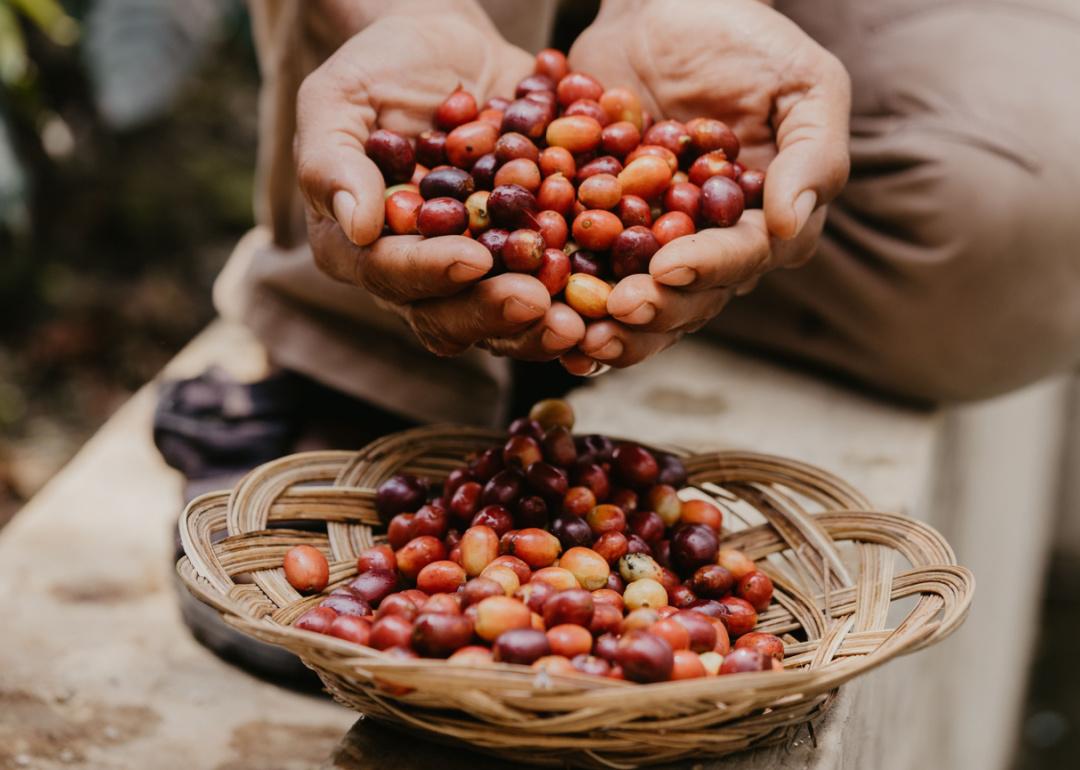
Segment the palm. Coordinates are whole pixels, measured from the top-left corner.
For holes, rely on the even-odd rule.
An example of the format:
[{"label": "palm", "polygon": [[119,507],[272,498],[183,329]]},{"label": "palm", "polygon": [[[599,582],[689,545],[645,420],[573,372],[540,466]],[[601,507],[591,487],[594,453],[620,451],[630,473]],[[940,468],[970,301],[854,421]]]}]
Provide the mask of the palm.
[{"label": "palm", "polygon": [[608,85],[622,85],[638,90],[654,117],[684,120],[703,115],[719,118],[734,128],[744,148],[740,159],[750,166],[765,168],[777,152],[777,130],[774,124],[779,102],[812,81],[813,44],[798,28],[756,0],[738,0],[728,3],[688,2],[653,2],[628,25],[595,25],[584,32],[569,54],[572,68],[590,73]]}]

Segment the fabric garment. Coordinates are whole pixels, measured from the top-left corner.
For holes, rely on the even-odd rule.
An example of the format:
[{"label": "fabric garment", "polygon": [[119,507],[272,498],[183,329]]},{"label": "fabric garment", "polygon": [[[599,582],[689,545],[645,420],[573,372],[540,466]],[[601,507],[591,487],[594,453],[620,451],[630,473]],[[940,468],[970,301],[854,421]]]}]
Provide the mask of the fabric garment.
[{"label": "fabric garment", "polygon": [[[1080,7],[1072,0],[779,0],[775,5],[844,61],[853,79],[852,170],[849,186],[831,207],[818,254],[806,267],[768,274],[755,292],[735,301],[701,332],[820,366],[902,396],[931,400],[979,398],[1006,391],[1080,361],[1080,218],[1074,213],[1080,196],[1080,103],[1074,98],[1080,67]],[[456,359],[438,359],[422,348],[398,318],[378,309],[363,290],[336,283],[317,271],[303,236],[302,204],[293,174],[291,152],[296,88],[340,42],[319,16],[319,4],[287,0],[252,0],[263,79],[257,211],[259,226],[241,241],[214,289],[219,312],[251,326],[278,364],[413,419],[499,423],[506,415],[511,377],[509,363],[476,349]],[[536,51],[550,26],[554,2],[485,2],[515,42]]]}]

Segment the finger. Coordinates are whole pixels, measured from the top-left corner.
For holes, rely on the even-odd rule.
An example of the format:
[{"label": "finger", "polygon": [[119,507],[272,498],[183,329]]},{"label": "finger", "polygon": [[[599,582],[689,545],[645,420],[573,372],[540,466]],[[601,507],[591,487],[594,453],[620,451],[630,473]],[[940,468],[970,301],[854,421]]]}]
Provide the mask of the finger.
[{"label": "finger", "polygon": [[579,350],[572,350],[559,357],[560,364],[570,373],[576,376],[585,377],[590,377],[600,370],[604,365],[587,356]]},{"label": "finger", "polygon": [[580,315],[563,303],[553,303],[541,321],[535,323],[520,335],[504,339],[496,338],[488,340],[485,346],[493,353],[527,361],[550,361],[573,349],[585,336],[585,324]]},{"label": "finger", "polygon": [[537,279],[526,275],[508,273],[482,281],[452,297],[424,300],[407,306],[407,318],[419,338],[431,351],[441,355],[457,355],[476,343],[489,338],[508,337],[522,333],[534,322],[545,316],[551,304],[550,297],[545,287]]},{"label": "finger", "polygon": [[334,219],[353,243],[367,245],[379,237],[383,226],[385,186],[381,172],[364,151],[364,145],[375,118],[365,89],[356,82],[343,48],[304,80],[297,95],[297,127],[294,149],[299,187],[309,206],[321,216]]},{"label": "finger", "polygon": [[677,332],[648,332],[635,330],[613,321],[601,321],[588,326],[584,340],[579,347],[584,355],[598,362],[617,368],[624,368],[638,363],[662,351],[676,342],[681,335]]},{"label": "finger", "polygon": [[690,291],[697,291],[741,283],[768,269],[770,262],[770,241],[762,211],[750,210],[745,212],[736,225],[728,228],[710,228],[672,240],[654,254],[649,264],[649,273],[659,283]]},{"label": "finger", "polygon": [[849,169],[848,143],[849,139],[850,83],[847,73],[837,59],[822,49],[813,51],[815,65],[807,67],[807,82],[778,97],[775,123],[778,153],[769,166],[764,189],[764,209],[769,231],[780,238],[790,239],[800,232],[815,208],[832,200],[839,192],[847,178]]},{"label": "finger", "polygon": [[619,322],[644,331],[665,332],[697,328],[720,312],[731,296],[733,290],[723,287],[694,292],[687,292],[663,286],[644,273],[626,277],[616,285],[608,299],[608,313]]},{"label": "finger", "polygon": [[449,296],[460,291],[469,284],[479,280],[491,269],[492,259],[489,251],[475,240],[459,236],[448,236],[426,239],[415,236],[386,236],[369,247],[360,247],[348,240],[336,222],[311,213],[309,217],[308,236],[316,263],[325,273],[338,280],[363,287],[378,298],[394,304],[401,304],[429,298]]}]

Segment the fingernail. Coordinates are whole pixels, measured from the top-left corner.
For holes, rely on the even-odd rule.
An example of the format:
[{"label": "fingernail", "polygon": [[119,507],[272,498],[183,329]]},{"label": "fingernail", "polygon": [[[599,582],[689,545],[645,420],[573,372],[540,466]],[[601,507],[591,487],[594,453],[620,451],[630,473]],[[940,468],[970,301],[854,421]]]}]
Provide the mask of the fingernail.
[{"label": "fingernail", "polygon": [[348,191],[340,190],[334,194],[332,201],[333,213],[335,219],[345,232],[351,239],[351,226],[353,216],[357,203],[354,197]]},{"label": "fingernail", "polygon": [[557,351],[564,350],[570,347],[574,344],[573,340],[566,338],[549,329],[545,329],[541,337],[541,344],[544,349],[550,351]]},{"label": "fingernail", "polygon": [[814,210],[817,202],[817,196],[815,191],[811,190],[806,190],[797,197],[794,203],[794,210],[796,217],[796,228],[795,233],[798,234],[803,229]]},{"label": "fingernail", "polygon": [[459,283],[465,283],[474,281],[486,274],[486,269],[464,262],[455,262],[447,269],[447,275],[452,282]]},{"label": "fingernail", "polygon": [[513,296],[505,301],[502,310],[504,319],[512,323],[522,323],[536,319],[543,312],[538,308],[530,306]]},{"label": "fingernail", "polygon": [[611,366],[597,362],[594,362],[594,366],[587,374],[583,375],[588,378],[594,378],[604,374],[611,370]]},{"label": "fingernail", "polygon": [[684,286],[692,283],[698,278],[695,270],[684,266],[680,266],[663,273],[654,276],[655,280],[666,285],[675,286]]},{"label": "fingernail", "polygon": [[654,306],[649,302],[644,302],[629,313],[617,316],[618,320],[630,324],[640,325],[649,323],[656,317],[656,311]]},{"label": "fingernail", "polygon": [[614,337],[598,349],[592,352],[591,356],[596,359],[605,360],[609,360],[617,358],[622,354],[624,347],[620,340]]}]

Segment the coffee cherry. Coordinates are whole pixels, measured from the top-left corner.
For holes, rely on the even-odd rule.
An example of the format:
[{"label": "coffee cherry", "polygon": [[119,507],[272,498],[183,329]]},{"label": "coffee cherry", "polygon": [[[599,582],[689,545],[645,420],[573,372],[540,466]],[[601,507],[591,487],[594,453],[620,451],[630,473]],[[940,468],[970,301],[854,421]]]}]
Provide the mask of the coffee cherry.
[{"label": "coffee cherry", "polygon": [[572,231],[575,242],[587,249],[602,251],[609,249],[617,237],[623,230],[623,225],[617,216],[609,211],[594,209],[585,211],[576,217],[573,222]]},{"label": "coffee cherry", "polygon": [[561,550],[561,546],[557,538],[549,532],[538,528],[525,528],[514,533],[509,543],[509,553],[519,558],[533,569],[538,569],[552,565],[557,559]]},{"label": "coffee cherry", "polygon": [[445,131],[449,131],[476,119],[478,108],[475,98],[468,92],[460,88],[449,95],[436,109],[434,119],[437,127]]},{"label": "coffee cherry", "polygon": [[286,553],[283,562],[283,567],[286,579],[293,588],[301,592],[319,592],[325,588],[329,580],[329,567],[326,557],[315,547],[308,545],[300,545],[292,548]]},{"label": "coffee cherry", "polygon": [[355,594],[373,607],[378,606],[381,600],[396,589],[399,578],[395,571],[379,569],[371,569],[356,576],[346,585]]},{"label": "coffee cherry", "polygon": [[469,231],[477,237],[490,228],[491,222],[487,210],[487,200],[490,194],[487,190],[480,190],[471,194],[465,202],[468,215]]},{"label": "coffee cherry", "polygon": [[665,120],[656,123],[643,133],[642,142],[647,145],[656,145],[664,147],[669,150],[678,157],[682,156],[690,149],[691,137],[685,126],[677,120]]},{"label": "coffee cherry", "polygon": [[689,641],[689,648],[694,651],[700,653],[714,650],[717,640],[717,630],[705,615],[691,610],[680,610],[671,616],[670,620],[677,623],[687,630]]},{"label": "coffee cherry", "polygon": [[592,634],[585,628],[579,625],[571,624],[560,624],[548,629],[546,633],[550,648],[553,654],[571,658],[577,655],[586,655],[591,652],[593,644]]},{"label": "coffee cherry", "polygon": [[665,528],[663,520],[655,511],[637,511],[631,514],[628,521],[631,532],[649,543],[657,542],[664,536]]},{"label": "coffee cherry", "polygon": [[455,591],[466,582],[466,571],[459,565],[447,559],[430,563],[423,567],[417,575],[417,587],[429,594],[438,593],[450,593]]},{"label": "coffee cherry", "polygon": [[[559,566],[573,573],[581,587],[590,591],[602,588],[606,585],[610,569],[608,562],[594,550],[582,547],[570,547],[559,560]],[[579,519],[572,519],[572,521],[582,521]]]},{"label": "coffee cherry", "polygon": [[486,526],[492,529],[499,538],[513,527],[513,519],[509,510],[502,505],[487,505],[477,512],[470,522],[470,527]]},{"label": "coffee cherry", "polygon": [[633,610],[641,608],[657,608],[667,606],[667,593],[662,584],[654,579],[643,578],[629,583],[624,590],[623,597],[625,605],[628,609]]},{"label": "coffee cherry", "polygon": [[708,675],[705,665],[697,653],[689,650],[675,650],[673,654],[673,666],[670,679],[672,681],[704,677]]},{"label": "coffee cherry", "polygon": [[331,623],[325,633],[332,636],[361,645],[367,646],[370,640],[371,624],[370,620],[353,615],[338,615]]},{"label": "coffee cherry", "polygon": [[586,74],[577,72],[571,72],[558,81],[556,92],[558,103],[564,108],[581,99],[590,99],[599,101],[604,92],[603,86],[594,78]]},{"label": "coffee cherry", "polygon": [[600,536],[607,532],[625,532],[627,520],[625,512],[617,506],[609,504],[600,504],[587,514],[586,520],[590,528],[595,535]]},{"label": "coffee cherry", "polygon": [[549,123],[555,118],[555,107],[527,98],[513,100],[505,109],[501,129],[503,133],[514,132],[519,133],[534,141],[544,136]]},{"label": "coffee cherry", "polygon": [[699,499],[692,499],[683,503],[680,519],[683,523],[704,524],[717,532],[721,531],[723,516],[722,511],[715,505],[707,501]]},{"label": "coffee cherry", "polygon": [[659,466],[653,454],[643,447],[636,444],[624,443],[617,446],[612,456],[614,469],[621,481],[632,487],[645,487],[654,483],[659,472]]},{"label": "coffee cherry", "polygon": [[468,645],[460,648],[450,655],[446,662],[461,665],[485,665],[493,662],[493,654],[491,650],[486,647],[478,645]]},{"label": "coffee cherry", "polygon": [[610,663],[600,657],[586,654],[574,656],[571,660],[571,664],[576,671],[583,674],[602,677],[607,676],[610,672],[611,668]]},{"label": "coffee cherry", "polygon": [[503,589],[504,596],[512,596],[517,591],[521,584],[516,572],[509,567],[490,563],[484,569],[480,576],[491,580],[499,584]]},{"label": "coffee cherry", "polygon": [[529,465],[526,474],[526,482],[531,489],[546,499],[551,500],[561,501],[569,487],[568,477],[565,471],[548,463],[539,460]]},{"label": "coffee cherry", "polygon": [[550,646],[546,634],[542,631],[529,628],[521,628],[506,631],[495,639],[493,648],[494,660],[501,662],[529,665],[540,658],[550,654]]},{"label": "coffee cherry", "polygon": [[604,266],[598,257],[594,253],[579,248],[570,255],[571,265],[571,274],[577,273],[591,276],[597,278],[602,278],[605,273]]},{"label": "coffee cherry", "polygon": [[607,115],[596,101],[589,99],[580,99],[567,107],[563,112],[563,116],[576,116],[580,115],[589,117],[597,121],[602,127],[607,125],[608,121]]},{"label": "coffee cherry", "polygon": [[579,272],[571,274],[564,292],[566,303],[581,315],[591,319],[599,319],[608,316],[606,303],[612,289],[605,281],[588,274]]},{"label": "coffee cherry", "polygon": [[[575,183],[579,186],[592,177],[605,174],[617,177],[617,176],[623,169],[623,164],[616,158],[609,155],[605,155],[588,161],[581,165],[574,178]],[[581,208],[585,208],[582,203]]]},{"label": "coffee cherry", "polygon": [[600,146],[602,127],[596,119],[585,115],[573,115],[557,118],[548,125],[546,132],[546,140],[549,146],[563,147],[572,153],[590,152]]},{"label": "coffee cherry", "polygon": [[462,169],[449,166],[445,166],[433,170],[427,174],[420,184],[420,194],[427,200],[442,197],[450,197],[465,202],[475,190],[475,181],[470,173]]},{"label": "coffee cherry", "polygon": [[563,499],[562,510],[568,514],[577,517],[583,517],[597,505],[596,498],[592,491],[588,487],[577,486],[569,489]]},{"label": "coffee cherry", "polygon": [[690,582],[693,591],[699,597],[711,599],[718,599],[730,593],[735,584],[735,579],[727,569],[717,564],[708,564],[696,569]]},{"label": "coffee cherry", "polygon": [[616,278],[622,278],[634,274],[648,272],[649,261],[660,245],[650,229],[644,226],[636,225],[623,230],[616,238],[611,246],[611,260],[613,272]]},{"label": "coffee cherry", "polygon": [[479,483],[474,481],[468,481],[461,484],[454,492],[447,506],[450,514],[459,520],[464,521],[470,520],[480,506],[480,499],[483,489]]},{"label": "coffee cherry", "polygon": [[332,609],[339,615],[358,616],[372,616],[372,609],[368,603],[346,589],[340,593],[333,593],[320,602],[320,606]]},{"label": "coffee cherry", "polygon": [[545,74],[535,73],[522,79],[517,85],[515,91],[515,97],[521,98],[531,93],[538,92],[554,92],[557,82]]},{"label": "coffee cherry", "polygon": [[784,660],[784,643],[780,638],[772,634],[761,632],[751,632],[743,635],[735,642],[735,649],[752,649],[777,660]]},{"label": "coffee cherry", "polygon": [[566,57],[561,51],[551,48],[547,48],[540,51],[536,56],[534,72],[546,76],[556,83],[568,74],[569,70]]},{"label": "coffee cherry", "polygon": [[659,515],[666,527],[673,527],[680,519],[683,504],[674,487],[666,484],[657,484],[650,488],[646,496],[648,507]]},{"label": "coffee cherry", "polygon": [[729,596],[719,600],[721,611],[719,620],[721,620],[732,638],[736,638],[753,630],[757,622],[757,614],[752,605],[744,599],[733,596]]},{"label": "coffee cherry", "polygon": [[651,209],[648,203],[641,197],[634,195],[623,195],[615,209],[615,213],[626,228],[637,226],[652,227]]},{"label": "coffee cherry", "polygon": [[718,175],[727,177],[734,180],[736,175],[734,166],[726,158],[723,153],[718,151],[706,154],[696,159],[689,169],[688,176],[689,182],[698,186],[702,185],[710,178]]},{"label": "coffee cherry", "polygon": [[375,619],[380,619],[387,616],[396,615],[412,622],[419,613],[419,607],[417,602],[404,592],[399,592],[388,596],[381,602],[378,610],[375,614]]},{"label": "coffee cherry", "polygon": [[701,205],[701,191],[698,186],[689,182],[679,182],[671,185],[665,193],[664,206],[668,211],[681,211],[695,221],[699,216]]},{"label": "coffee cherry", "polygon": [[534,215],[538,210],[536,197],[530,192],[517,184],[498,186],[493,189],[487,203],[489,216],[495,226],[514,230],[525,227],[534,227]]},{"label": "coffee cherry", "polygon": [[498,130],[501,130],[504,113],[502,110],[492,109],[486,109],[480,111],[477,117],[477,121],[487,123],[491,125]]},{"label": "coffee cherry", "polygon": [[585,520],[572,516],[562,516],[555,519],[551,524],[550,530],[559,540],[564,549],[572,549],[578,546],[586,546],[592,542],[593,536],[590,528]]},{"label": "coffee cherry", "polygon": [[459,235],[464,233],[468,227],[469,219],[468,211],[463,203],[457,199],[446,197],[441,197],[425,201],[419,209],[417,219],[417,228],[420,234],[427,238],[448,235]]},{"label": "coffee cherry", "polygon": [[398,571],[407,579],[415,580],[422,569],[433,562],[446,559],[447,552],[445,546],[438,538],[431,536],[421,536],[413,539],[395,553]]},{"label": "coffee cherry", "polygon": [[628,583],[643,579],[660,580],[662,569],[659,564],[650,556],[643,554],[629,553],[618,561],[618,570],[621,577]]},{"label": "coffee cherry", "polygon": [[593,550],[610,565],[617,563],[620,559],[628,553],[628,538],[621,532],[608,531],[599,536],[592,545]]},{"label": "coffee cherry", "polygon": [[572,588],[555,594],[544,603],[543,610],[543,616],[545,624],[549,628],[566,623],[574,624],[588,628],[591,622],[594,611],[594,606],[592,596],[588,591],[578,588]]},{"label": "coffee cherry", "polygon": [[761,208],[763,204],[763,192],[765,181],[765,176],[764,172],[753,169],[748,169],[739,176],[737,181],[744,193],[746,208]]},{"label": "coffee cherry", "polygon": [[675,154],[668,149],[659,145],[643,144],[637,147],[626,157],[625,162],[628,165],[632,162],[642,157],[650,157],[660,159],[666,164],[672,175],[671,182],[682,181],[688,181],[682,178],[676,179],[676,175],[679,173],[679,161]]},{"label": "coffee cherry", "polygon": [[723,152],[729,161],[734,162],[739,154],[739,141],[729,127],[721,121],[709,118],[701,117],[693,119],[686,124],[686,130],[690,136],[692,150],[697,154],[703,154],[718,150]]},{"label": "coffee cherry", "polygon": [[462,610],[460,592],[454,593],[434,593],[427,601],[423,602],[419,609],[421,613],[458,615],[462,615]]},{"label": "coffee cherry", "polygon": [[744,206],[744,195],[741,187],[731,179],[724,176],[714,176],[702,183],[702,203],[701,216],[703,224],[708,227],[729,227],[734,225],[741,216]]},{"label": "coffee cherry", "polygon": [[561,147],[548,147],[540,153],[538,162],[542,175],[546,178],[559,173],[568,180],[573,179],[576,173],[576,165],[572,153]]},{"label": "coffee cherry", "polygon": [[574,203],[576,192],[572,183],[559,172],[544,179],[537,194],[537,205],[543,209],[553,211],[564,216],[569,212]]},{"label": "coffee cherry", "polygon": [[507,431],[510,436],[517,436],[528,437],[538,442],[543,439],[544,431],[537,421],[527,417],[520,417],[513,420],[510,424]]},{"label": "coffee cherry", "polygon": [[747,575],[757,570],[753,560],[748,557],[742,552],[736,549],[726,547],[719,549],[717,560],[720,565],[728,569],[736,580],[740,580]]},{"label": "coffee cherry", "polygon": [[667,163],[661,159],[650,155],[643,155],[631,161],[628,157],[628,162],[624,169],[617,175],[624,194],[636,195],[648,200],[662,194],[668,186],[673,172]]},{"label": "coffee cherry", "polygon": [[462,537],[460,545],[461,549],[462,565],[466,574],[471,578],[480,575],[484,568],[498,556],[499,546],[499,536],[490,526],[473,526],[466,530]]},{"label": "coffee cherry", "polygon": [[473,622],[467,617],[460,615],[425,613],[416,620],[412,630],[411,642],[414,649],[424,657],[446,657],[456,650],[468,644],[473,634]]},{"label": "coffee cherry", "polygon": [[375,621],[372,625],[368,645],[378,650],[384,650],[394,647],[401,647],[406,648],[411,642],[413,626],[411,621],[399,615],[388,615]]},{"label": "coffee cherry", "polygon": [[507,567],[513,571],[519,580],[519,584],[523,584],[529,581],[531,574],[531,569],[524,561],[514,556],[504,554],[499,556],[489,564],[489,568],[495,566]]},{"label": "coffee cherry", "polygon": [[720,675],[747,672],[755,672],[772,670],[771,658],[754,649],[742,648],[736,648],[726,656],[720,670]]},{"label": "coffee cherry", "polygon": [[476,605],[477,613],[475,624],[475,632],[479,637],[488,641],[493,641],[507,631],[517,629],[527,629],[531,627],[531,615],[527,606],[519,600],[505,596],[493,596],[482,600]]},{"label": "coffee cherry", "polygon": [[662,246],[677,238],[695,233],[696,229],[693,219],[681,211],[672,211],[662,215],[652,224],[652,231],[658,242]]},{"label": "coffee cherry", "polygon": [[644,631],[632,631],[619,640],[615,654],[615,660],[622,668],[627,679],[642,683],[665,681],[669,679],[674,665],[673,651],[667,641],[657,636]]},{"label": "coffee cherry", "polygon": [[515,525],[521,528],[543,528],[547,526],[549,521],[549,515],[547,503],[539,496],[533,495],[521,498],[515,507],[514,519]]},{"label": "coffee cherry", "polygon": [[540,233],[533,230],[521,229],[511,232],[501,251],[502,260],[509,271],[529,273],[538,269],[541,264],[545,247],[544,240]]},{"label": "coffee cherry", "polygon": [[[576,446],[570,430],[562,425],[555,424],[548,429],[541,443],[542,450],[544,458],[550,462],[563,468],[567,468],[573,465],[577,458]],[[559,408],[571,409],[566,403],[556,399],[548,400],[563,405]],[[573,412],[568,410],[567,415],[569,419],[573,419]],[[553,416],[552,419],[565,419],[560,416]]]},{"label": "coffee cherry", "polygon": [[427,483],[415,476],[400,474],[391,477],[378,486],[376,491],[375,502],[376,511],[384,523],[389,523],[390,519],[397,514],[404,512],[415,512],[424,504],[428,491]]},{"label": "coffee cherry", "polygon": [[417,221],[419,210],[424,201],[423,197],[418,193],[408,190],[398,190],[387,197],[385,201],[385,221],[391,232],[396,235],[412,234],[417,232]]},{"label": "coffee cherry", "polygon": [[584,206],[590,209],[612,209],[618,204],[622,196],[621,186],[616,177],[610,174],[601,173],[589,177],[583,181],[578,189],[578,198]]},{"label": "coffee cherry", "polygon": [[677,489],[687,485],[687,474],[686,467],[679,458],[670,454],[664,453],[657,456],[661,469],[658,479],[658,483],[669,485]]},{"label": "coffee cherry", "polygon": [[493,152],[499,133],[498,129],[486,122],[478,121],[472,121],[459,126],[450,131],[447,137],[445,146],[447,157],[451,164],[462,169],[471,169],[474,164],[480,157]]},{"label": "coffee cherry", "polygon": [[505,596],[505,591],[501,584],[487,577],[476,577],[465,583],[460,594],[463,607],[470,607],[491,596]]},{"label": "coffee cherry", "polygon": [[415,156],[418,162],[429,168],[433,168],[446,163],[445,145],[446,141],[446,132],[432,129],[423,131],[417,136]]},{"label": "coffee cherry", "polygon": [[488,153],[478,158],[471,168],[471,172],[476,190],[485,190],[490,191],[494,186],[494,177],[499,165],[494,153]]},{"label": "coffee cherry", "polygon": [[563,254],[565,267],[565,277],[568,278],[570,265],[569,258],[561,251],[566,244],[568,237],[568,227],[565,219],[559,212],[549,210],[539,212],[536,217],[536,221],[541,236],[547,250],[556,250]]},{"label": "coffee cherry", "polygon": [[620,87],[606,89],[597,100],[606,113],[610,123],[627,122],[634,126],[639,132],[642,127],[643,115],[641,103],[636,93],[629,89]]},{"label": "coffee cherry", "polygon": [[541,183],[541,176],[539,168],[535,162],[526,158],[517,158],[507,162],[496,171],[494,181],[496,186],[515,184],[535,193],[539,190]]},{"label": "coffee cherry", "polygon": [[415,168],[415,155],[411,143],[401,135],[385,129],[380,129],[373,132],[365,143],[365,152],[378,167],[389,184],[408,182],[411,178]]},{"label": "coffee cherry", "polygon": [[745,575],[738,581],[737,594],[751,604],[758,613],[766,610],[771,602],[775,590],[772,581],[765,573],[756,570]]},{"label": "coffee cherry", "polygon": [[672,536],[671,541],[671,554],[674,565],[681,572],[690,574],[701,566],[715,562],[718,550],[718,541],[716,533],[710,527],[699,524],[688,524],[678,528]]},{"label": "coffee cherry", "polygon": [[323,634],[328,633],[330,626],[338,616],[334,610],[328,607],[319,606],[310,609],[305,612],[293,623],[293,627],[299,629]]},{"label": "coffee cherry", "polygon": [[601,137],[601,147],[603,152],[620,158],[625,157],[639,145],[641,140],[641,133],[634,124],[628,121],[620,121],[603,126]]}]

